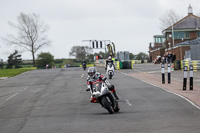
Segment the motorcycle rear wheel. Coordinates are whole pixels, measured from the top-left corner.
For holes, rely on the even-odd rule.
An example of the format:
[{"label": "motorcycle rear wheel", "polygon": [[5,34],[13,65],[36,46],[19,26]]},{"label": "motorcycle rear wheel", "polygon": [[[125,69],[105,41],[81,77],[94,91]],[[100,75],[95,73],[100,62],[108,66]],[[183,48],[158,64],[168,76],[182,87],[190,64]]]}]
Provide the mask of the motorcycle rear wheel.
[{"label": "motorcycle rear wheel", "polygon": [[101,101],[105,109],[106,108],[110,114],[113,114],[114,112],[114,110],[111,104],[107,99],[106,97],[102,97]]}]

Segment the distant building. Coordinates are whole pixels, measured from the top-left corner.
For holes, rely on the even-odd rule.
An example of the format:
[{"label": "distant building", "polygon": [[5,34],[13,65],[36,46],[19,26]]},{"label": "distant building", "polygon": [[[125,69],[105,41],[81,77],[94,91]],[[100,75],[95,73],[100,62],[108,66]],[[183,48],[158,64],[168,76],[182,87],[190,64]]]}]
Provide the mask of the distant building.
[{"label": "distant building", "polygon": [[150,42],[149,49],[150,54],[151,52],[150,56],[150,60],[152,61],[154,57],[158,56],[159,55],[163,55],[165,51],[165,43],[164,45],[165,41],[165,36],[163,35],[154,35],[153,38],[154,42],[153,43],[154,44],[152,47],[152,42],[151,44]]},{"label": "distant building", "polygon": [[[162,41],[160,41],[162,44],[156,42],[155,40],[154,45],[154,46],[149,45],[149,55],[151,60],[153,60],[157,55],[162,56],[175,53],[174,54],[176,55],[176,60],[183,60],[185,56],[186,51],[192,50],[191,49],[191,43],[190,45],[191,40],[194,40],[200,38],[200,17],[193,15],[191,6],[189,6],[188,9],[188,15],[164,30],[162,31],[163,35],[159,35],[164,38]],[[157,34],[155,37],[154,35],[154,40],[159,37]]]}]

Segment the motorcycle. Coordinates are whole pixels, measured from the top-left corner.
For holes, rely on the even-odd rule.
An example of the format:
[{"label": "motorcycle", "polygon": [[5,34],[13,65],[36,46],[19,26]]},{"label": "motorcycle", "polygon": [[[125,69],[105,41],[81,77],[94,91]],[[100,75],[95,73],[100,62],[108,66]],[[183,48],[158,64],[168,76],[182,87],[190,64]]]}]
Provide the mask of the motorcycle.
[{"label": "motorcycle", "polygon": [[109,79],[113,79],[112,78],[114,75],[114,65],[110,63],[110,64],[107,65],[107,72],[106,72],[109,78]]},{"label": "motorcycle", "polygon": [[85,71],[86,69],[86,63],[83,63],[82,66]]},{"label": "motorcycle", "polygon": [[100,82],[93,84],[93,87],[91,93],[94,99],[95,99],[94,102],[95,103],[100,103],[102,106],[103,107],[111,114],[113,114],[115,112],[119,112],[120,108],[118,102],[113,94],[113,92],[109,90],[107,86],[104,82],[100,81]]}]

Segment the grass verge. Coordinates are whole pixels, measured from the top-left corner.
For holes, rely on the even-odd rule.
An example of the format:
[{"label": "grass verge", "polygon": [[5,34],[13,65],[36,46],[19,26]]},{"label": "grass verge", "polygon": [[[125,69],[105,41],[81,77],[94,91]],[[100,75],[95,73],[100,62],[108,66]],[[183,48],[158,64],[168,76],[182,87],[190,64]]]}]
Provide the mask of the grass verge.
[{"label": "grass verge", "polygon": [[30,71],[35,69],[37,68],[33,67],[31,68],[27,68],[13,69],[0,69],[0,77],[12,77],[18,75],[27,71]]}]

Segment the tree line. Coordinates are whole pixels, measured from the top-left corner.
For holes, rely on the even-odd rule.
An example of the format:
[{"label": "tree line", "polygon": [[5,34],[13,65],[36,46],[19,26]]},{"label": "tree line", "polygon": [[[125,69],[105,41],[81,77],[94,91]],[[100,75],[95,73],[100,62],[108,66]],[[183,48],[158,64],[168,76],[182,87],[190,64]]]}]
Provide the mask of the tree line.
[{"label": "tree line", "polygon": [[[34,13],[30,14],[20,13],[20,14],[17,18],[17,23],[9,22],[7,23],[15,30],[16,30],[17,35],[9,34],[5,37],[1,37],[2,40],[4,40],[5,44],[9,45],[13,45],[17,46],[20,50],[21,51],[28,51],[32,54],[33,66],[36,66],[36,58],[35,56],[39,49],[40,49],[51,44],[51,41],[48,39],[47,32],[49,28],[47,24],[45,24],[43,20],[42,21],[39,15]],[[89,47],[85,46],[73,46],[69,55],[74,57],[79,60],[87,59],[92,61],[93,60],[95,55],[101,55],[104,59],[105,53],[101,52],[102,53],[96,53],[92,54],[91,50]],[[173,10],[166,10],[166,12],[160,16],[160,29],[163,30],[168,27],[177,22],[182,17]],[[137,54],[137,56],[131,53],[130,54],[130,59],[140,59],[144,57],[146,58],[146,54],[141,52]],[[200,17],[200,13],[196,15]]]},{"label": "tree line", "polygon": [[[69,52],[69,56],[75,57],[78,61],[86,60],[90,61],[94,61],[94,57],[97,56],[99,56],[101,60],[102,59],[107,59],[108,55],[107,53],[101,51],[97,53],[92,54],[92,49],[87,46],[73,46],[71,49],[70,54]],[[139,52],[138,54],[134,54],[130,52],[129,55],[129,59],[132,60],[148,60],[148,56],[147,54],[143,52]]]}]

